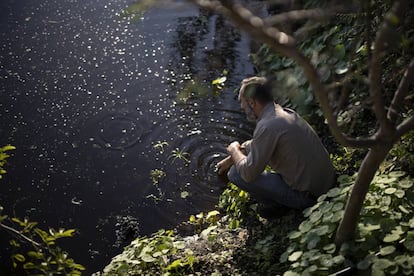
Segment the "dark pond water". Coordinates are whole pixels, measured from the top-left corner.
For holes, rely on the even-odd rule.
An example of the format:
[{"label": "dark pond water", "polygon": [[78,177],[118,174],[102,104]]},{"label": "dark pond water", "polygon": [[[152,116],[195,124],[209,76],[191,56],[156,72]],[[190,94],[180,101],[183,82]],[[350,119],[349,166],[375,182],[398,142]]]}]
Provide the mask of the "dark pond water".
[{"label": "dark pond water", "polygon": [[[236,32],[221,18],[178,1],[170,5],[151,10],[135,22],[118,15],[132,1],[86,0],[3,0],[0,4],[0,145],[12,144],[18,147],[9,160],[7,177],[0,182],[0,203],[8,214],[39,221],[41,227],[76,228],[79,234],[63,245],[74,259],[87,267],[89,273],[100,269],[126,244],[117,242],[123,220],[139,227],[139,234],[146,235],[160,228],[170,228],[190,215],[214,208],[223,185],[214,172],[214,166],[225,154],[225,145],[234,140],[244,140],[249,137],[252,129],[241,112],[234,93],[241,79],[254,73],[248,56],[250,43],[244,36]],[[216,94],[210,86],[211,81],[220,76],[224,69],[229,71],[225,89]],[[8,264],[7,235],[1,231],[1,249],[0,263]],[[157,169],[164,174],[156,186],[150,174]],[[177,152],[187,152],[183,155],[190,162],[177,158]]]}]

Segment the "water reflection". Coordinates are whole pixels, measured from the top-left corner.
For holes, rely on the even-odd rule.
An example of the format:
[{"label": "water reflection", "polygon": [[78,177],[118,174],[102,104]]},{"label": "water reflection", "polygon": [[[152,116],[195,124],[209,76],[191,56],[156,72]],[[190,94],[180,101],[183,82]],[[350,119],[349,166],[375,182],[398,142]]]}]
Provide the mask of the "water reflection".
[{"label": "water reflection", "polygon": [[[251,125],[247,125],[232,91],[243,77],[252,73],[253,69],[247,57],[248,49],[246,39],[235,31],[221,18],[177,1],[174,6],[150,11],[139,22],[131,22],[119,16],[121,10],[128,5],[127,1],[28,0],[24,1],[9,0],[0,2],[0,108],[2,113],[0,123],[0,145],[12,144],[18,147],[10,161],[8,177],[1,184],[0,203],[8,211],[22,217],[26,215],[45,226],[78,228],[79,234],[66,247],[71,255],[91,271],[98,269],[122,248],[113,248],[118,234],[115,230],[127,220],[132,221],[141,234],[147,234],[161,227],[170,227],[191,214],[213,207],[223,186],[214,172],[214,165],[225,153],[225,145],[234,140],[243,140],[250,136]],[[227,89],[217,95],[211,92],[210,81],[221,74],[223,68],[229,71]],[[150,175],[155,168],[166,173],[156,188],[153,184]],[[174,149],[188,153],[190,163],[170,158]],[[194,85],[189,89],[185,101],[180,101],[178,95],[194,80]],[[168,143],[162,152],[154,146],[159,141]],[[149,195],[157,195],[160,189],[163,194],[162,201],[153,200]],[[4,256],[0,256],[1,263],[6,263]],[[182,197],[182,192],[187,192],[189,196]]]}]

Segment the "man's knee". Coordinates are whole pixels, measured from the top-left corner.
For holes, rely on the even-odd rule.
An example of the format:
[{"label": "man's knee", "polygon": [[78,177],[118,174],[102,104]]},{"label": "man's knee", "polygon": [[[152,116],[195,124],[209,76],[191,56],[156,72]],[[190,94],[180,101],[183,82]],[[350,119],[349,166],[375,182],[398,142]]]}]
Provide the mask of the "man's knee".
[{"label": "man's knee", "polygon": [[238,173],[237,170],[234,165],[232,165],[227,174],[227,176],[230,182],[235,183],[239,181],[237,181],[238,177]]}]

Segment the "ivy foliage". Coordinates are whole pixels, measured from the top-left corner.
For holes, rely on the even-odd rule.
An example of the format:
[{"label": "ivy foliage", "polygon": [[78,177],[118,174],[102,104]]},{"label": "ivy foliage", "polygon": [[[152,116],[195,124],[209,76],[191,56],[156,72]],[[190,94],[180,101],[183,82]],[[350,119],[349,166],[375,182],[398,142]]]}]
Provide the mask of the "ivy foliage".
[{"label": "ivy foliage", "polygon": [[326,194],[319,197],[317,204],[304,211],[305,220],[299,225],[298,229],[289,234],[290,244],[286,251],[280,256],[280,262],[289,264],[291,268],[283,275],[327,275],[345,269],[351,269],[360,275],[366,272],[372,275],[412,275],[414,268],[414,219],[412,215],[414,204],[414,193],[411,188],[414,184],[413,179],[405,176],[403,171],[393,171],[387,174],[377,174],[372,183],[364,204],[357,230],[355,241],[346,243],[339,247],[333,243],[335,231],[343,215],[346,200],[356,177],[343,176],[339,177],[339,186],[332,189]]},{"label": "ivy foliage", "polygon": [[[160,230],[149,237],[142,237],[132,241],[130,245],[126,247],[122,253],[116,256],[108,266],[103,270],[103,275],[128,275],[128,273],[136,273],[133,275],[152,275],[156,274],[169,275],[184,275],[185,271],[191,271],[193,265],[195,260],[191,250],[186,249],[184,242],[178,239],[177,233],[172,230]],[[183,256],[180,259],[177,255]],[[94,274],[99,276],[99,273]]]}]

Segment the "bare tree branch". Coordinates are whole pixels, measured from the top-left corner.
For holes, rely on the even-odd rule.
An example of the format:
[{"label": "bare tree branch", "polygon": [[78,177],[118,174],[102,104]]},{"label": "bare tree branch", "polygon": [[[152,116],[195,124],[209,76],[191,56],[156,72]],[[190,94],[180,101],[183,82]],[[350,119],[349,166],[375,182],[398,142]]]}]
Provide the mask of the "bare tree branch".
[{"label": "bare tree branch", "polygon": [[396,1],[391,10],[387,13],[386,18],[383,23],[378,32],[374,44],[374,48],[372,55],[369,73],[370,85],[370,94],[373,101],[373,110],[380,125],[380,129],[383,131],[385,136],[390,136],[394,129],[387,117],[385,106],[383,99],[382,86],[382,59],[385,53],[388,43],[391,34],[402,19],[407,6],[407,1]]},{"label": "bare tree branch", "polygon": [[414,58],[410,63],[405,71],[403,78],[401,80],[398,88],[394,95],[393,99],[389,108],[387,116],[388,118],[391,123],[395,124],[399,114],[402,103],[409,91],[409,88],[414,78]]},{"label": "bare tree branch", "polygon": [[402,123],[397,126],[397,136],[398,138],[402,136],[411,130],[414,130],[414,116],[411,116],[403,121]]},{"label": "bare tree branch", "polygon": [[267,17],[264,20],[265,25],[270,26],[276,25],[287,22],[291,22],[305,20],[312,20],[319,21],[324,20],[336,15],[340,12],[349,12],[349,9],[342,7],[336,7],[329,9],[322,9],[316,8],[318,9],[298,10],[294,10]]},{"label": "bare tree branch", "polygon": [[315,9],[311,10],[298,10],[286,12],[271,16],[264,19],[264,21],[265,25],[270,26],[277,25],[283,23],[309,19],[318,20],[322,20],[327,18],[333,15],[332,11],[328,11],[321,9]]},{"label": "bare tree branch", "polygon": [[312,86],[316,97],[318,101],[330,128],[333,136],[342,144],[346,146],[361,148],[369,148],[376,144],[376,136],[372,136],[367,138],[351,138],[346,136],[339,128],[336,117],[328,99],[328,91],[325,85],[321,83],[319,74],[316,69],[312,64],[310,60],[301,53],[292,42],[293,38],[288,35],[283,33],[272,27],[265,27],[262,20],[258,17],[254,15],[246,8],[236,4],[231,4],[232,1],[218,1],[192,0],[202,7],[221,13],[229,19],[241,29],[245,31],[252,37],[266,44],[274,50],[294,60],[302,67],[309,82]]}]

